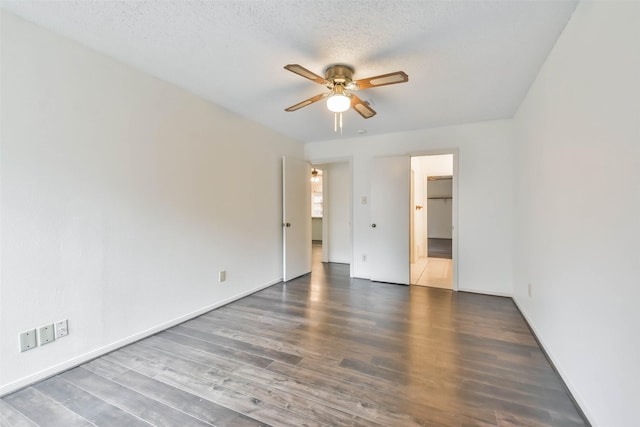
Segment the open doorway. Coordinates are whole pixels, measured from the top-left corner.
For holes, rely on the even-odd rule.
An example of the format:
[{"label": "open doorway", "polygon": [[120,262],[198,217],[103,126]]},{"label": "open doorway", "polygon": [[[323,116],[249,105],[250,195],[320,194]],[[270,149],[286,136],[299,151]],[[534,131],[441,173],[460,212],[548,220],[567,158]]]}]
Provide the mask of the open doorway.
[{"label": "open doorway", "polygon": [[316,174],[312,172],[312,238],[314,250],[318,253],[318,247],[322,255],[321,262],[330,263],[352,264],[351,227],[351,163],[345,160],[313,165]]},{"label": "open doorway", "polygon": [[411,284],[448,289],[453,289],[454,255],[454,236],[453,232],[454,200],[454,163],[453,154],[411,157],[411,180],[410,257],[410,268]]},{"label": "open doorway", "polygon": [[322,234],[323,226],[322,228],[323,212],[323,170],[315,167],[313,167],[311,174],[311,204],[312,226],[312,242],[317,245],[321,245],[323,239]]}]

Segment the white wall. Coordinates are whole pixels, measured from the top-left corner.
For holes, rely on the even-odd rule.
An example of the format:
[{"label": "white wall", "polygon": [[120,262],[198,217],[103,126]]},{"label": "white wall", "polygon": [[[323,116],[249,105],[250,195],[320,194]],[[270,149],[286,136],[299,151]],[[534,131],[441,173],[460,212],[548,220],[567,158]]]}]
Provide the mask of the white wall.
[{"label": "white wall", "polygon": [[[452,239],[453,235],[452,230],[452,199],[434,199],[427,199],[427,211],[428,233],[428,238],[441,239]],[[451,183],[450,179],[448,182]]]},{"label": "white wall", "polygon": [[[640,2],[581,2],[576,10],[515,117],[517,137],[516,177],[515,290],[515,298],[594,426],[638,426],[640,363],[640,311],[637,306],[640,301],[640,131]],[[532,284],[532,296],[528,297],[527,284]]]},{"label": "white wall", "polygon": [[322,166],[326,172],[326,184],[328,188],[328,243],[328,261],[333,262],[350,264],[352,255],[351,246],[351,171],[349,162],[337,162]]},{"label": "white wall", "polygon": [[513,275],[512,270],[512,224],[513,192],[511,180],[505,180],[503,176],[512,176],[512,136],[511,120],[486,122],[416,131],[305,144],[305,157],[314,163],[321,163],[327,159],[353,157],[353,243],[354,257],[353,274],[358,277],[370,278],[370,266],[362,260],[362,254],[369,253],[369,206],[361,203],[361,198],[369,195],[369,185],[372,172],[371,165],[374,156],[436,154],[456,148],[459,153],[458,198],[459,204],[458,233],[458,279],[459,289],[494,294],[511,295]]},{"label": "white wall", "polygon": [[312,217],[312,240],[317,241],[322,241],[323,239],[323,218],[317,217]]},{"label": "white wall", "polygon": [[[0,393],[4,393],[258,288],[278,281],[282,277],[281,216],[281,155],[302,157],[302,145],[228,112],[167,83],[148,76],[2,11],[1,46],[1,218]],[[18,350],[18,333],[68,317],[70,336],[22,354]],[[225,284],[217,283],[217,271],[224,269],[228,272]]]},{"label": "white wall", "polygon": [[449,154],[446,155],[435,155],[415,157],[411,158],[412,169],[421,171],[421,178],[426,179],[427,176],[453,176],[453,156]]},{"label": "white wall", "polygon": [[452,229],[453,195],[453,179],[427,181],[427,211],[428,233],[428,238],[449,239],[453,237]]}]

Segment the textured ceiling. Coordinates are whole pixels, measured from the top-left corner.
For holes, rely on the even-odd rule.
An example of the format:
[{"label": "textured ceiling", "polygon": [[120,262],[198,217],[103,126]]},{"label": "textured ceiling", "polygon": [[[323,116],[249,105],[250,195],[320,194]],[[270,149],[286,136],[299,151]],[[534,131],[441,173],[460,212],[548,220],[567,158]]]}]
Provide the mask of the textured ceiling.
[{"label": "textured ceiling", "polygon": [[224,1],[2,1],[2,7],[28,20],[57,32],[151,74],[182,87],[228,109],[303,142],[341,138],[333,130],[333,117],[322,101],[289,114],[285,108],[327,89],[283,69],[286,64],[297,63],[322,76],[327,65],[338,63],[353,65],[357,79],[399,70],[409,74],[409,82],[361,91],[357,94],[379,113],[367,121],[351,110],[344,114],[344,137],[352,137],[364,129],[366,135],[512,117],[576,6],[574,1],[412,1],[408,0],[358,1],[264,0]]}]

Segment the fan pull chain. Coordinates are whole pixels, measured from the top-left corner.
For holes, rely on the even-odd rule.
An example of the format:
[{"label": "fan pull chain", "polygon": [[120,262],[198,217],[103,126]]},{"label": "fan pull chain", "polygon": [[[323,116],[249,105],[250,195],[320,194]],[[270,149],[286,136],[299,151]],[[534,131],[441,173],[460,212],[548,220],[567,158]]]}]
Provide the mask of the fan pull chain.
[{"label": "fan pull chain", "polygon": [[[340,130],[340,135],[342,135],[343,129],[343,116],[342,112],[338,113],[334,113],[334,132],[338,133],[338,127]],[[339,116],[339,121],[338,118],[338,114]]]}]

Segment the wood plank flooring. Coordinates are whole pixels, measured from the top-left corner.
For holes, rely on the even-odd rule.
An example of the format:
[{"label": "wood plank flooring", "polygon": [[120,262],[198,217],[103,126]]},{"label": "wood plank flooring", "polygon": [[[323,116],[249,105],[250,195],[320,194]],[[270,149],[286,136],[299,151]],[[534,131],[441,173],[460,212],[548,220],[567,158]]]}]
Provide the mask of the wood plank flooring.
[{"label": "wood plank flooring", "polygon": [[422,286],[434,287],[444,289],[453,289],[453,260],[442,258],[421,258],[416,259],[415,263],[410,265],[411,284]]},{"label": "wood plank flooring", "polygon": [[348,278],[348,265],[315,263],[312,274],[272,287],[0,399],[0,426],[11,426],[407,426],[506,427],[521,426],[586,426],[510,299],[419,287],[408,287]]}]

